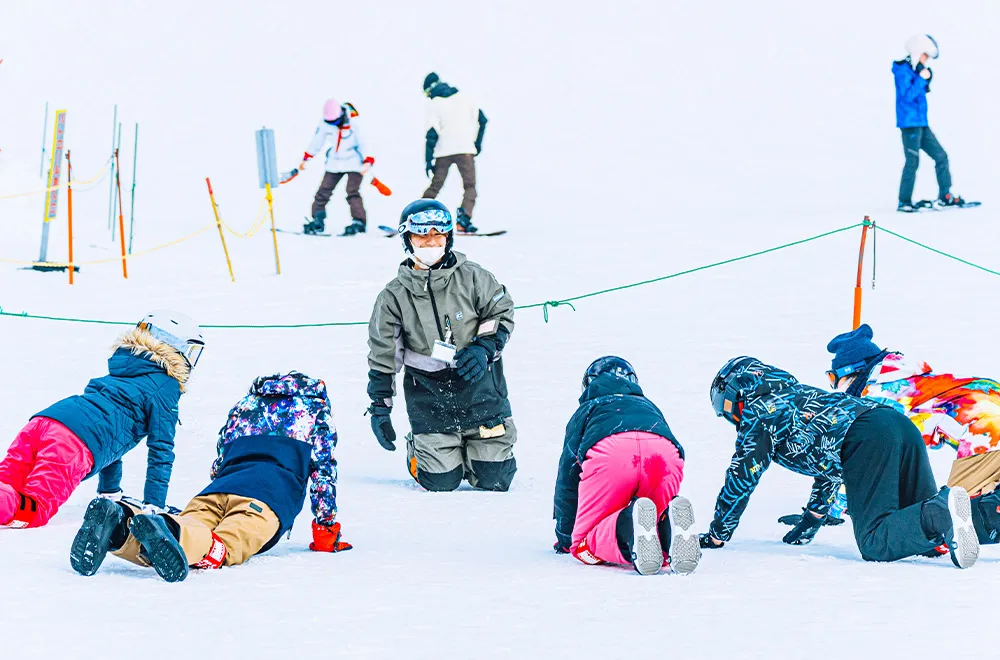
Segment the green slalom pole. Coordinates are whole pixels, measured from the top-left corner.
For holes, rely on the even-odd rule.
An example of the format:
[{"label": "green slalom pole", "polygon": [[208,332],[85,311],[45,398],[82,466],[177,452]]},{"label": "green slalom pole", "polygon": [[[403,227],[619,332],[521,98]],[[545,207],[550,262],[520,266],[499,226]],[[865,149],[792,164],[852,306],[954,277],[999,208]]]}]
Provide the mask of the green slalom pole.
[{"label": "green slalom pole", "polygon": [[134,213],[135,199],[136,177],[137,151],[137,144],[139,127],[137,121],[135,127],[135,131],[133,153],[133,174],[131,190],[131,200],[129,234],[128,252],[131,256],[134,231]]}]

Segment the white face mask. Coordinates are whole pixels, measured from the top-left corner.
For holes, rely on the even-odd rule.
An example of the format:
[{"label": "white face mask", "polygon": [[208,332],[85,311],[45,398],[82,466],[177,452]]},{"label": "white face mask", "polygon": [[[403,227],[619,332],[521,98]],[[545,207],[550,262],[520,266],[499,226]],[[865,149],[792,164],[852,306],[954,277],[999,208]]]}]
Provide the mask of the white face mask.
[{"label": "white face mask", "polygon": [[422,266],[428,268],[439,262],[445,254],[446,249],[443,245],[439,247],[431,247],[413,248],[413,255],[418,267]]}]

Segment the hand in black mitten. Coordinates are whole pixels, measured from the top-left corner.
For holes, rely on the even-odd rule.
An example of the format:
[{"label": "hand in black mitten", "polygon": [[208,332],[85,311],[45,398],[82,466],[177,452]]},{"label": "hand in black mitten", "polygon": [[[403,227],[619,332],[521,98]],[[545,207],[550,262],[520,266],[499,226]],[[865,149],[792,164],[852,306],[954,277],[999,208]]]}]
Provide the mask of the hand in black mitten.
[{"label": "hand in black mitten", "polygon": [[478,343],[474,343],[460,350],[456,355],[456,368],[459,375],[467,382],[474,383],[481,379],[486,373],[488,365],[488,350]]},{"label": "hand in black mitten", "polygon": [[391,422],[391,408],[387,406],[379,404],[373,402],[367,411],[371,416],[371,426],[376,439],[383,448],[389,451],[393,451],[396,449],[395,445],[396,435]]},{"label": "hand in black mitten", "polygon": [[808,512],[803,512],[798,523],[782,539],[783,543],[795,545],[804,545],[810,543],[820,528],[823,526],[826,516],[818,517]]},{"label": "hand in black mitten", "polygon": [[[779,518],[777,522],[790,526],[796,526],[801,520],[802,514],[787,514]],[[826,526],[836,526],[844,524],[845,520],[844,519],[827,515],[824,519],[823,524]]]},{"label": "hand in black mitten", "polygon": [[726,544],[721,541],[716,542],[717,540],[712,537],[710,533],[704,533],[699,535],[699,544],[702,549],[717,549],[722,547]]}]

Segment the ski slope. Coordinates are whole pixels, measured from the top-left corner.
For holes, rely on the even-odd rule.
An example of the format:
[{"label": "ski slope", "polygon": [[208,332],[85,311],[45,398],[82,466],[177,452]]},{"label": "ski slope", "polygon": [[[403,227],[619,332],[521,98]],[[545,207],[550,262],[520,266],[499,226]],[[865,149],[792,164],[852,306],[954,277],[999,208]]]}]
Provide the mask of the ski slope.
[{"label": "ski slope", "polygon": [[[204,177],[211,176],[224,221],[246,233],[260,207],[252,131],[275,128],[282,170],[297,164],[328,95],[357,105],[389,199],[363,188],[371,226],[390,223],[424,189],[422,77],[431,70],[480,101],[490,120],[480,159],[477,225],[510,232],[499,239],[458,239],[456,247],[497,274],[518,305],[560,299],[701,266],[873,218],[900,233],[996,270],[1000,214],[992,194],[998,181],[995,62],[1000,6],[989,2],[788,3],[524,2],[239,3],[54,2],[7,4],[0,48],[0,259],[36,259],[43,197],[2,197],[44,186],[37,175],[43,106],[68,109],[67,138],[77,179],[96,175],[109,154],[112,106],[117,103],[122,126],[123,191],[128,205],[134,122],[139,121],[135,251],[147,250],[212,224]],[[582,372],[594,357],[616,352],[633,362],[648,396],[660,406],[688,454],[682,491],[694,504],[700,530],[706,529],[733,447],[735,431],[712,413],[707,390],[716,370],[733,355],[750,354],[789,370],[805,382],[825,386],[826,341],[849,328],[859,229],[767,255],[550,309],[520,310],[504,365],[519,433],[517,476],[510,493],[425,493],[409,480],[402,454],[382,451],[368,429],[366,327],[206,330],[207,349],[182,401],[170,502],[180,506],[204,487],[224,415],[258,374],[297,369],[327,381],[339,434],[339,519],[354,550],[336,556],[310,552],[307,511],[289,539],[241,567],[195,573],[178,585],[110,556],[96,577],[82,579],[69,567],[68,548],[97,482],[86,482],[45,529],[0,532],[0,658],[210,657],[365,658],[740,658],[937,657],[980,646],[1000,568],[1000,549],[985,547],[975,568],[959,572],[945,559],[863,563],[847,526],[823,529],[810,547],[785,547],[777,517],[805,504],[811,481],[776,467],[763,479],[731,544],[707,554],[694,576],[642,578],[625,568],[590,567],[552,552],[552,492],[565,423],[575,409]],[[178,308],[208,325],[367,321],[375,297],[403,257],[400,244],[374,233],[352,239],[279,236],[283,274],[275,276],[270,233],[228,239],[237,281],[231,284],[215,228],[182,243],[132,259],[125,282],[116,263],[85,265],[71,289],[62,275],[34,273],[0,261],[0,308],[42,315],[133,321],[153,307]],[[998,278],[879,233],[875,289],[868,257],[864,315],[878,342],[954,373],[997,377]],[[101,374],[118,327],[0,317],[5,378],[0,379],[0,448],[10,441],[31,415]],[[910,33],[930,31],[942,47],[929,100],[931,125],[950,155],[955,193],[985,202],[982,208],[902,217],[893,212],[903,154],[894,121],[891,67]],[[77,260],[111,259],[107,178],[73,192]],[[317,163],[274,195],[277,223],[294,230],[307,212],[323,168]],[[141,492],[146,453],[140,447],[125,458],[125,492]],[[65,211],[52,226],[50,259],[65,259]],[[350,222],[341,187],[328,206],[332,230]],[[916,197],[935,195],[932,163],[923,157]],[[942,484],[954,455],[947,448],[931,455]],[[454,171],[441,198],[454,208],[462,192]]]}]

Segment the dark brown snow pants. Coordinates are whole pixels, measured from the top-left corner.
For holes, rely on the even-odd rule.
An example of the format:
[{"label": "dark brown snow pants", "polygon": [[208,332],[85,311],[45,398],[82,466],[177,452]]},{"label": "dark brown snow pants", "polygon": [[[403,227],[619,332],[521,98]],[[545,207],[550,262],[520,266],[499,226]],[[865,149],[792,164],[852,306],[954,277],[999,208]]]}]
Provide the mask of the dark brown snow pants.
[{"label": "dark brown snow pants", "polygon": [[474,154],[459,154],[435,158],[432,181],[422,197],[426,199],[436,199],[445,183],[451,164],[456,164],[463,183],[464,192],[461,207],[471,219],[477,196],[476,185],[476,176],[474,158]]},{"label": "dark brown snow pants", "polygon": [[344,173],[340,172],[336,173],[326,172],[319,188],[316,193],[312,207],[312,218],[317,217],[317,213],[324,210],[340,180],[346,175],[347,179],[346,196],[352,219],[366,220],[366,213],[360,191],[363,177],[361,173],[355,172]]}]

